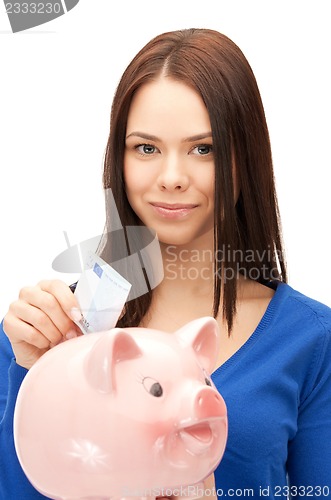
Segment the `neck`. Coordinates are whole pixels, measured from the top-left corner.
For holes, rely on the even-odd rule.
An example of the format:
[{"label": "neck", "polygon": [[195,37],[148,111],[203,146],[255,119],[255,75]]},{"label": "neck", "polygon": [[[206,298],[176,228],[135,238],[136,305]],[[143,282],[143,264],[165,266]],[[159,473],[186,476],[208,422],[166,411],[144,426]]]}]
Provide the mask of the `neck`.
[{"label": "neck", "polygon": [[164,269],[164,278],[158,286],[153,290],[151,307],[145,318],[146,323],[158,326],[158,322],[162,322],[162,328],[173,331],[196,317],[213,316],[213,298],[214,294],[213,277],[213,235],[205,234],[203,238],[199,238],[189,245],[179,245],[160,243]]},{"label": "neck", "polygon": [[187,245],[173,245],[161,244],[164,272],[164,279],[161,285],[164,290],[172,289],[172,293],[183,293],[193,295],[199,295],[213,292],[214,268],[214,258],[213,239],[212,235],[206,235],[203,241],[194,241],[194,243]]}]

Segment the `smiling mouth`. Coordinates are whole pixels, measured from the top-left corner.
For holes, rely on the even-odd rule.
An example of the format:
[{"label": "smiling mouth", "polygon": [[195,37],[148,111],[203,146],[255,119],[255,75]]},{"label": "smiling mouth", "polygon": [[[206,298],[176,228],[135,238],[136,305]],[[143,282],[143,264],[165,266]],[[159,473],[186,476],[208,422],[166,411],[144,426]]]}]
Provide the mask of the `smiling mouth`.
[{"label": "smiling mouth", "polygon": [[179,218],[184,217],[191,213],[194,209],[199,206],[195,204],[176,204],[160,203],[156,203],[152,202],[150,204],[156,213],[161,216],[167,218]]},{"label": "smiling mouth", "polygon": [[180,204],[182,203],[175,204],[165,203],[151,202],[151,205],[158,208],[162,208],[171,210],[186,209],[191,209],[196,207],[198,205],[194,204]]}]

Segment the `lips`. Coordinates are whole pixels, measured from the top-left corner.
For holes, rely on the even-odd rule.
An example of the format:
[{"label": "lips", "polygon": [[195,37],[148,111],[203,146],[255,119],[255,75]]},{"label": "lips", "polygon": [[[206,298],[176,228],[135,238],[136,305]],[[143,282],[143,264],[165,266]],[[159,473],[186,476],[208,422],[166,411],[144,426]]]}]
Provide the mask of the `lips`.
[{"label": "lips", "polygon": [[194,208],[198,205],[194,204],[189,204],[175,203],[177,204],[169,203],[151,202],[151,205],[157,207],[163,208],[176,210],[177,209],[183,209],[188,208],[186,209]]},{"label": "lips", "polygon": [[149,203],[152,207],[155,213],[162,217],[172,219],[181,218],[186,216],[193,212],[197,207],[199,205],[193,204],[172,203],[154,202]]}]

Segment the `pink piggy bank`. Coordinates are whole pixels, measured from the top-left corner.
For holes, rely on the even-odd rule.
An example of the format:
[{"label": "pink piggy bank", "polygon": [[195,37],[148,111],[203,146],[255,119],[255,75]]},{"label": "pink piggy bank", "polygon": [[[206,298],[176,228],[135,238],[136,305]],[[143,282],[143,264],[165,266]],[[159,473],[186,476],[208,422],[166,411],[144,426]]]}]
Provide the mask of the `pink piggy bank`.
[{"label": "pink piggy bank", "polygon": [[14,425],[15,444],[20,463],[30,481],[39,492],[53,499],[103,499],[131,497],[151,497],[162,496],[180,488],[182,495],[199,496],[195,486],[212,473],[222,458],[227,438],[227,419],[225,403],[208,376],[214,368],[218,351],[218,324],[213,318],[205,317],[191,322],[174,333],[167,333],[145,328],[116,328],[106,332],[94,333],[64,342],[44,354],[27,374],[19,391],[15,412]]}]

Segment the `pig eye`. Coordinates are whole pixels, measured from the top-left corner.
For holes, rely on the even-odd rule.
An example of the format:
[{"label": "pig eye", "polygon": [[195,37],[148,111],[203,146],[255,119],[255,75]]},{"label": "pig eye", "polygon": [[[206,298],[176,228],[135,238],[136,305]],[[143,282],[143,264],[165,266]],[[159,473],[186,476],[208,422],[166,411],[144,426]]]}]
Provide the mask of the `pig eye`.
[{"label": "pig eye", "polygon": [[155,397],[161,397],[163,393],[163,390],[161,384],[154,379],[150,377],[145,377],[142,382],[144,387],[147,391],[150,394]]},{"label": "pig eye", "polygon": [[205,383],[208,386],[213,386],[212,382],[207,372],[203,369],[203,371]]}]

